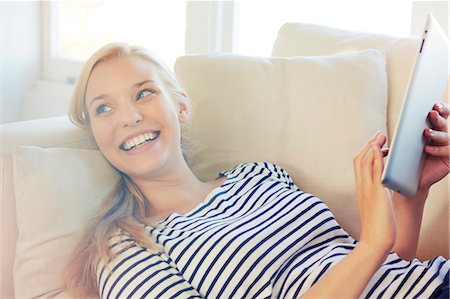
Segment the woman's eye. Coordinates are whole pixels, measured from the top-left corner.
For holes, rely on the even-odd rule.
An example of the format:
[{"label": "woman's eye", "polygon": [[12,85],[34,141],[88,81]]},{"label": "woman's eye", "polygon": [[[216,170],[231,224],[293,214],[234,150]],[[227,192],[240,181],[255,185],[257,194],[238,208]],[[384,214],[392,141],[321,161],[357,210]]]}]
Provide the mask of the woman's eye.
[{"label": "woman's eye", "polygon": [[139,100],[148,96],[152,96],[152,95],[156,94],[156,91],[148,89],[147,89],[140,91],[137,95],[137,100]]},{"label": "woman's eye", "polygon": [[103,113],[107,112],[111,110],[111,107],[105,104],[103,104],[99,105],[96,109],[96,114],[99,115]]}]

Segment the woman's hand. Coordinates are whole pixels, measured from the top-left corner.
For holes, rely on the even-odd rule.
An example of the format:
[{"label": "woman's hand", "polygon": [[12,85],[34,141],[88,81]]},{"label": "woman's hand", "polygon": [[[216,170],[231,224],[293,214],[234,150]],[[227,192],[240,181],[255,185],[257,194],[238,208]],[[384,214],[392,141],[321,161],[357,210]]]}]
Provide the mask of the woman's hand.
[{"label": "woman's hand", "polygon": [[381,149],[387,138],[378,132],[361,150],[359,154],[354,158],[354,168],[356,183],[356,193],[361,219],[361,233],[359,241],[356,247],[336,265],[331,268],[325,275],[306,292],[302,296],[302,298],[329,298],[333,297],[348,298],[358,298],[361,294],[372,276],[379,268],[392,248],[396,238],[395,220],[389,191],[381,183],[381,177],[383,169],[383,157],[386,153]]},{"label": "woman's hand", "polygon": [[424,150],[426,154],[423,171],[419,185],[419,190],[427,191],[432,185],[445,177],[450,172],[450,139],[448,131],[448,124],[447,120],[450,112],[449,104],[441,103],[439,104],[435,104],[432,111],[427,115],[431,124],[432,129],[425,129],[424,134],[425,137],[430,140],[429,144],[425,146]]},{"label": "woman's hand", "polygon": [[354,159],[354,169],[356,184],[356,194],[361,221],[361,233],[359,241],[361,245],[366,244],[380,254],[387,254],[392,248],[395,242],[396,236],[396,229],[394,213],[391,200],[391,193],[381,183],[381,178],[383,170],[383,152],[381,149],[386,141],[386,137],[379,132],[375,136],[371,138]]}]

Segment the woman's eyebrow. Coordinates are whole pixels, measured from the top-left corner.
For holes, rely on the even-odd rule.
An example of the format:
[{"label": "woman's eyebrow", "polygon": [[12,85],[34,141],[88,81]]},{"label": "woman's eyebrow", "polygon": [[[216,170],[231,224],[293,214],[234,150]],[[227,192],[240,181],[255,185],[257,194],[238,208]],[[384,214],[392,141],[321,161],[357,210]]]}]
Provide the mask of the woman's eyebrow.
[{"label": "woman's eyebrow", "polygon": [[93,106],[91,105],[97,100],[99,100],[108,96],[107,94],[101,94],[97,96],[92,99],[89,105],[89,106]]},{"label": "woman's eyebrow", "polygon": [[133,88],[139,87],[147,83],[155,83],[155,81],[150,79],[146,79],[148,80],[144,80],[137,83],[133,84]]},{"label": "woman's eyebrow", "polygon": [[[137,88],[147,83],[155,83],[155,81],[150,79],[147,79],[136,83],[132,85],[132,88]],[[92,99],[89,105],[90,106],[97,100],[107,97],[109,96],[106,94],[100,94]]]}]

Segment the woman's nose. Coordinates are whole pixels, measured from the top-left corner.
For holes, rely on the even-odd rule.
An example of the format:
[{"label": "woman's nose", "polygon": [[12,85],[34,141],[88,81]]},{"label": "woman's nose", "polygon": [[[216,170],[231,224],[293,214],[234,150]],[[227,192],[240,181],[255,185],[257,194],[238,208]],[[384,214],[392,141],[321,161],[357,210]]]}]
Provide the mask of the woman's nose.
[{"label": "woman's nose", "polygon": [[143,116],[139,109],[136,105],[128,104],[130,105],[125,105],[122,109],[121,117],[121,121],[122,127],[133,126],[137,125],[138,123],[142,122],[143,118]]}]

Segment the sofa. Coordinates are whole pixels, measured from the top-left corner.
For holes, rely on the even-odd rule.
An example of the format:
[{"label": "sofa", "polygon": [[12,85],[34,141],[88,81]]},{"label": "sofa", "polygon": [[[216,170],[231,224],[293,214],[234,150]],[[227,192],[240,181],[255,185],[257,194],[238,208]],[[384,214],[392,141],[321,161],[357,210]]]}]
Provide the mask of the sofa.
[{"label": "sofa", "polygon": [[[271,57],[253,57],[227,53],[209,53],[179,57],[174,67],[175,72],[193,103],[194,108],[192,120],[186,129],[192,151],[191,167],[202,180],[212,179],[221,171],[247,161],[268,161],[278,164],[287,170],[300,188],[321,198],[330,208],[341,225],[357,240],[359,233],[359,218],[355,201],[352,158],[378,129],[392,139],[414,57],[419,45],[418,37],[399,37],[343,30],[313,24],[287,23],[280,28]],[[71,251],[77,242],[84,225],[90,219],[102,198],[111,190],[117,180],[117,175],[99,152],[90,133],[71,124],[66,116],[59,116],[1,125],[2,140],[1,203],[2,227],[1,242],[1,298],[66,297],[62,282],[62,273]],[[439,255],[449,258],[449,177],[433,186],[426,206],[417,256],[422,261]]]}]

